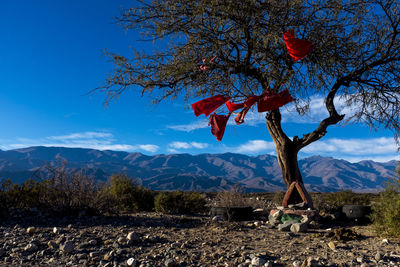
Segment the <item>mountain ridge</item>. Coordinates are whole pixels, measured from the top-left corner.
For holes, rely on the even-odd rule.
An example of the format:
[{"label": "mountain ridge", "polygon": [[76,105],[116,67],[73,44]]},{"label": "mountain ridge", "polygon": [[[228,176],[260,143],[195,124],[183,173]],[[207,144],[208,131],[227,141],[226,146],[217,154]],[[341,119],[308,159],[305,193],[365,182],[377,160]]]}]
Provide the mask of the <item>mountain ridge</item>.
[{"label": "mountain ridge", "polygon": [[[121,172],[137,179],[141,184],[155,190],[181,190],[214,191],[229,190],[236,184],[240,185],[247,191],[277,191],[285,189],[280,169],[275,156],[269,155],[248,156],[243,154],[228,153],[214,154],[205,153],[196,155],[186,154],[161,154],[150,156],[137,152],[130,153],[121,151],[103,150],[84,148],[49,147],[38,146],[4,151],[0,149],[0,179],[10,178],[14,182],[21,183],[42,166],[46,164],[59,165],[66,160],[68,168],[85,170],[99,180],[106,181],[110,175]],[[383,163],[366,160],[354,163],[330,157],[313,156],[299,160],[299,167],[302,173],[305,186],[310,190],[324,192],[350,189],[359,192],[371,192],[381,190],[385,181],[394,177],[397,164],[395,160]]]}]

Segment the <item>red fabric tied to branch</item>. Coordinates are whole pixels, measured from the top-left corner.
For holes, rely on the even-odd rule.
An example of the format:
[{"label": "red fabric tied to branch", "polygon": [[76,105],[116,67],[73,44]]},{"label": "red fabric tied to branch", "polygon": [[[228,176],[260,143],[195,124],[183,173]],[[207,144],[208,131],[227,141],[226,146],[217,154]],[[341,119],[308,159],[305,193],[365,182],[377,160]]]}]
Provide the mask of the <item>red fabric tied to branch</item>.
[{"label": "red fabric tied to branch", "polygon": [[244,103],[233,103],[229,101],[228,101],[225,103],[230,113],[234,112],[235,110],[240,109],[244,107]]},{"label": "red fabric tied to branch", "polygon": [[249,110],[250,110],[250,107],[246,107],[235,117],[235,121],[237,125],[244,123],[244,118]]},{"label": "red fabric tied to branch", "polygon": [[290,95],[288,90],[284,90],[278,94],[270,91],[266,91],[261,97],[258,102],[258,112],[262,112],[275,110],[288,103],[294,100]]},{"label": "red fabric tied to branch", "polygon": [[294,62],[295,62],[302,59],[310,53],[312,49],[312,43],[309,41],[304,40],[300,39],[294,37],[294,30],[293,29],[286,31],[284,34],[284,40],[289,54],[292,58]]},{"label": "red fabric tied to branch", "polygon": [[226,126],[231,113],[230,113],[227,115],[218,115],[215,113],[213,113],[210,117],[209,122],[209,126],[211,126],[211,132],[217,139],[217,141],[221,141],[223,137]]},{"label": "red fabric tied to branch", "polygon": [[196,116],[198,116],[202,114],[206,114],[204,115],[207,116],[213,112],[227,101],[231,98],[230,97],[226,97],[222,95],[217,95],[204,99],[192,104],[192,107]]},{"label": "red fabric tied to branch", "polygon": [[204,113],[206,117],[219,107],[225,103],[229,111],[228,115],[218,115],[214,112],[210,117],[209,122],[209,126],[211,126],[211,133],[216,137],[218,141],[222,140],[226,126],[232,112],[238,109],[243,108],[241,112],[239,112],[235,119],[236,124],[242,124],[247,113],[254,104],[258,103],[258,111],[262,112],[274,110],[294,100],[287,89],[279,93],[275,93],[270,91],[265,91],[262,95],[258,96],[253,95],[248,97],[247,100],[242,103],[233,103],[229,101],[230,97],[226,97],[222,95],[218,95],[204,99],[193,104],[192,105],[196,117]]}]

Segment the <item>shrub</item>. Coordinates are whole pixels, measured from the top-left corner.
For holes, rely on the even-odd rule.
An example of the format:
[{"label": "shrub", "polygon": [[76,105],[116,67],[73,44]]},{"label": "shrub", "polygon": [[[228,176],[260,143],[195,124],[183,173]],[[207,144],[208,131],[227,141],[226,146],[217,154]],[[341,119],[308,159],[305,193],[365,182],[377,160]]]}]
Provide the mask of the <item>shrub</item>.
[{"label": "shrub", "polygon": [[206,200],[205,195],[197,192],[186,192],[177,191],[173,192],[162,192],[158,194],[155,198],[155,210],[162,213],[177,214],[186,214],[201,213],[207,210],[205,206],[206,204]]},{"label": "shrub", "polygon": [[134,183],[133,180],[124,174],[117,174],[112,176],[108,185],[104,185],[102,190],[105,195],[109,195],[116,208],[120,211],[126,212],[151,211],[154,207],[154,195],[152,191]]},{"label": "shrub", "polygon": [[394,178],[393,180],[387,183],[385,188],[383,192],[381,192],[379,197],[375,204],[372,207],[372,211],[371,218],[375,231],[380,235],[385,235],[397,237],[400,237],[400,178]]},{"label": "shrub", "polygon": [[248,207],[253,205],[252,201],[244,195],[242,188],[239,185],[235,184],[231,191],[228,191],[218,192],[215,198],[215,205],[221,207]]},{"label": "shrub", "polygon": [[350,190],[342,190],[338,192],[323,193],[325,194],[315,193],[311,194],[313,201],[314,207],[320,211],[329,212],[333,212],[340,211],[344,205],[370,205],[372,201],[376,198],[376,194],[362,193],[356,193]]}]

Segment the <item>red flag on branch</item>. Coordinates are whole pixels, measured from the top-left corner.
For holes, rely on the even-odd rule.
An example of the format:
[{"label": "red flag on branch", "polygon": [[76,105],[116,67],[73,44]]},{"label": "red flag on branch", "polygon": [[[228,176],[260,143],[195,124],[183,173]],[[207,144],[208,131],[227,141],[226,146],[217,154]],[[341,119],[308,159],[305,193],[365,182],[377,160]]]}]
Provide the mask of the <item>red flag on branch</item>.
[{"label": "red flag on branch", "polygon": [[210,117],[209,122],[209,126],[211,126],[211,132],[217,139],[217,141],[221,141],[223,137],[226,126],[231,113],[230,113],[227,115],[218,115],[215,113],[213,113]]},{"label": "red flag on branch", "polygon": [[213,112],[227,101],[231,98],[230,97],[226,97],[222,95],[217,95],[204,99],[192,104],[192,107],[196,116],[198,116],[202,114],[206,114],[204,115],[207,116]]},{"label": "red flag on branch", "polygon": [[300,39],[294,37],[294,30],[293,29],[286,31],[284,34],[284,40],[289,54],[292,58],[294,62],[295,62],[302,59],[310,53],[312,49],[312,42]]}]

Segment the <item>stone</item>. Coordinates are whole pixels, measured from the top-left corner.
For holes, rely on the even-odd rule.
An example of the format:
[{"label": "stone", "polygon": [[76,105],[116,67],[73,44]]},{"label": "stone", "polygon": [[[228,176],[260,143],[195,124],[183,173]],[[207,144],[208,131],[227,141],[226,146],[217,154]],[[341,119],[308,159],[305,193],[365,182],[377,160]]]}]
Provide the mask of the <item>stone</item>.
[{"label": "stone", "polygon": [[252,266],[263,266],[265,264],[266,260],[264,258],[260,257],[253,257],[251,261]]},{"label": "stone", "polygon": [[119,237],[117,240],[118,243],[120,244],[124,244],[128,241],[127,240],[125,237]]},{"label": "stone", "polygon": [[381,245],[388,245],[389,243],[388,239],[384,239],[381,241]]},{"label": "stone", "polygon": [[314,259],[311,257],[310,256],[307,260],[307,267],[318,267],[318,262]]},{"label": "stone", "polygon": [[74,243],[71,241],[67,241],[62,245],[60,246],[60,250],[64,252],[65,253],[70,253],[75,250]]},{"label": "stone", "polygon": [[298,260],[297,260],[293,262],[293,266],[296,267],[300,267],[301,266],[301,262]]},{"label": "stone", "polygon": [[26,245],[24,249],[25,251],[30,252],[34,252],[38,250],[38,246],[37,245],[33,243],[30,243]]},{"label": "stone", "polygon": [[101,256],[101,253],[97,251],[93,251],[95,252],[90,252],[89,255],[90,258],[97,258]]},{"label": "stone", "polygon": [[49,240],[47,244],[49,248],[53,249],[58,248],[58,244],[53,240]]},{"label": "stone", "polygon": [[166,259],[164,263],[165,266],[168,267],[174,267],[178,266],[176,261],[173,259]]},{"label": "stone", "polygon": [[331,241],[328,243],[328,247],[333,251],[337,250],[336,249],[336,248],[335,244]]},{"label": "stone", "polygon": [[52,231],[54,234],[59,234],[61,232],[60,229],[61,228],[54,227]]},{"label": "stone", "polygon": [[136,267],[138,263],[136,260],[137,259],[131,258],[130,257],[127,261],[127,265],[129,266],[133,266]]},{"label": "stone", "polygon": [[28,227],[26,231],[26,233],[31,234],[35,233],[36,232],[36,228],[32,226],[33,227]]},{"label": "stone", "polygon": [[306,215],[302,215],[302,218],[300,222],[303,223],[308,223],[309,221],[309,217]]},{"label": "stone", "polygon": [[295,223],[291,225],[290,230],[291,232],[296,233],[303,232],[307,232],[308,229],[307,224],[308,223]]},{"label": "stone", "polygon": [[382,256],[380,252],[378,251],[375,255],[375,257],[374,257],[376,261],[380,261],[382,258]]},{"label": "stone", "polygon": [[130,241],[139,241],[140,239],[140,237],[138,233],[134,232],[129,232],[127,236],[127,239]]},{"label": "stone", "polygon": [[357,256],[356,260],[358,263],[362,263],[364,261],[362,256],[358,257]]},{"label": "stone", "polygon": [[113,258],[113,254],[111,253],[106,253],[103,257],[103,258],[105,261],[109,261]]},{"label": "stone", "polygon": [[272,262],[268,260],[264,265],[264,267],[272,267],[273,266]]},{"label": "stone", "polygon": [[290,231],[291,225],[295,223],[299,223],[298,222],[297,220],[288,220],[290,221],[286,221],[282,224],[279,224],[278,226],[278,230],[281,231]]},{"label": "stone", "polygon": [[278,210],[272,213],[268,216],[268,220],[273,222],[275,221],[279,221],[283,214],[283,211],[282,210]]}]

